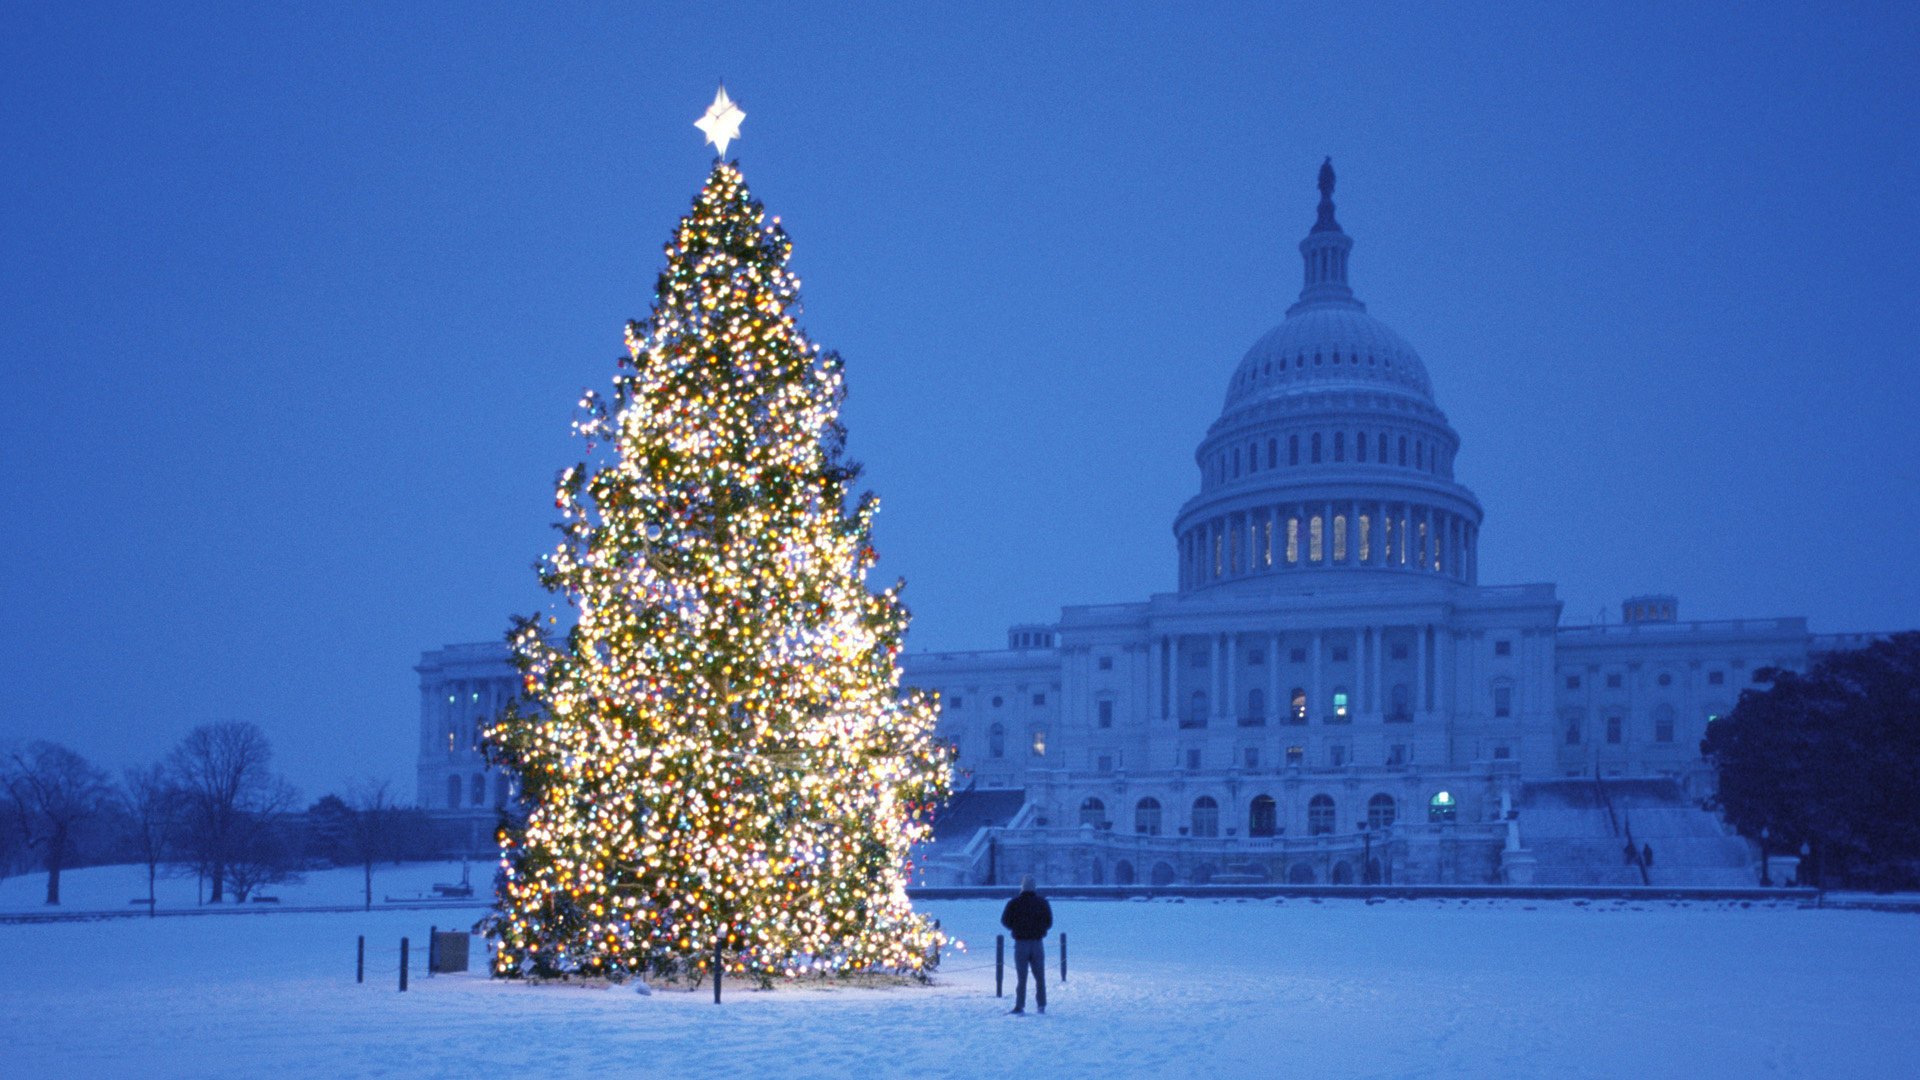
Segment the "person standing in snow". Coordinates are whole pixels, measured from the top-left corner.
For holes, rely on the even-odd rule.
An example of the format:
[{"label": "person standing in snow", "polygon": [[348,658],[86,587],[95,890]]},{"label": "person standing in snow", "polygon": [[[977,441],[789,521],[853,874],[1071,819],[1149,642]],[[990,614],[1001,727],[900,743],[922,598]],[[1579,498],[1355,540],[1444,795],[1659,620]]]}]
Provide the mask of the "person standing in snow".
[{"label": "person standing in snow", "polygon": [[1049,902],[1036,892],[1034,879],[1029,875],[1022,878],[1020,893],[1006,904],[1000,922],[1012,934],[1015,943],[1014,958],[1016,973],[1016,1003],[1010,1014],[1024,1014],[1029,968],[1035,980],[1035,1002],[1039,1013],[1046,1013],[1046,1004],[1044,939],[1053,924]]}]

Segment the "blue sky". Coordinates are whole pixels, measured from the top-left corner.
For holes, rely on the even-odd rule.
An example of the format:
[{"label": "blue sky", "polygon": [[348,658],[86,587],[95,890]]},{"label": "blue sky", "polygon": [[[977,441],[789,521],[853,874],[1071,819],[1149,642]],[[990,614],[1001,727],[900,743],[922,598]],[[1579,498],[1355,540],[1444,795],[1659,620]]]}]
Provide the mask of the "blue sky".
[{"label": "blue sky", "polygon": [[851,447],[881,498],[882,575],[907,577],[915,648],[993,647],[1008,622],[1052,618],[1061,604],[1133,600],[1173,587],[1172,514],[1198,483],[1192,455],[1238,359],[1293,299],[1321,156],[1334,156],[1356,292],[1420,350],[1463,445],[1457,474],[1484,502],[1483,581],[1556,581],[1572,624],[1640,590],[1678,593],[1684,618],[1806,615],[1821,632],[1920,625],[1920,447],[1912,417],[1920,392],[1920,150],[1920,26],[1908,7],[1759,5],[1343,6],[881,5],[314,5],[11,5],[0,18],[0,491],[4,545],[0,736],[53,735],[112,767],[155,758],[197,722],[238,717],[261,722],[309,796],[375,772],[412,791],[421,650],[499,636],[510,613],[543,606],[530,566],[547,545],[552,475],[579,456],[566,431],[577,392],[611,377],[625,319],[646,314],[664,240],[706,173],[711,154],[692,125],[722,76],[748,115],[736,153],[755,192],[793,233],[810,334],[848,361]]}]

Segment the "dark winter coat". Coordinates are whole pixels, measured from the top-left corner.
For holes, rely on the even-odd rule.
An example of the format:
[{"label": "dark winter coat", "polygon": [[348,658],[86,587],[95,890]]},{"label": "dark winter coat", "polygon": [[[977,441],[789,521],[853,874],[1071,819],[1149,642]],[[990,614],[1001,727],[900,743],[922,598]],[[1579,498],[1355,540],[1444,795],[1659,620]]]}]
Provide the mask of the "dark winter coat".
[{"label": "dark winter coat", "polygon": [[1051,909],[1047,900],[1032,891],[1025,891],[1010,900],[1005,907],[1001,919],[1001,924],[1010,931],[1016,941],[1040,940],[1046,936],[1052,925]]}]

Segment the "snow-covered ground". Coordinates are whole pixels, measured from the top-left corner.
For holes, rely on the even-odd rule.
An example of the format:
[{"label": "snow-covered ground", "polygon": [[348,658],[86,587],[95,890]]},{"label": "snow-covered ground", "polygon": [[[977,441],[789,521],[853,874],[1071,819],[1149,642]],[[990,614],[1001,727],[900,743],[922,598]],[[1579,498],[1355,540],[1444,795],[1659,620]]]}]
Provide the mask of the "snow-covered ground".
[{"label": "snow-covered ground", "polygon": [[[756,992],[734,987],[719,1008],[704,994],[513,985],[475,976],[417,977],[405,996],[394,987],[397,939],[477,916],[477,912],[374,912],[0,925],[8,975],[0,985],[0,1072],[9,1077],[287,1077],[708,1074],[733,1076],[1604,1077],[1920,1076],[1920,1031],[1911,994],[1920,981],[1920,917],[1761,905],[1511,901],[1158,901],[1057,903],[1058,924],[1070,933],[1070,982],[1052,986],[1048,1016],[1008,1017],[992,995],[992,947],[999,904],[975,901],[925,905],[973,947],[950,960],[932,988]],[[370,938],[369,983],[352,982],[355,934]]]},{"label": "snow-covered ground", "polygon": [[[55,908],[45,905],[46,873],[38,872],[0,880],[0,913],[142,912],[149,891],[145,866],[117,865],[68,870],[62,874],[62,903]],[[360,905],[364,902],[364,873],[360,867],[342,867],[303,872],[299,881],[262,887],[258,893],[276,898],[278,907]],[[381,906],[386,896],[403,897],[429,895],[435,883],[456,884],[462,880],[462,863],[379,864],[375,868],[373,880],[374,903]],[[193,874],[160,876],[153,891],[160,911],[198,908],[203,887]],[[491,893],[496,866],[492,861],[475,861],[467,865],[475,892],[483,897]],[[270,905],[251,903],[247,907],[259,910]],[[138,905],[130,903],[135,897],[143,902]]]}]

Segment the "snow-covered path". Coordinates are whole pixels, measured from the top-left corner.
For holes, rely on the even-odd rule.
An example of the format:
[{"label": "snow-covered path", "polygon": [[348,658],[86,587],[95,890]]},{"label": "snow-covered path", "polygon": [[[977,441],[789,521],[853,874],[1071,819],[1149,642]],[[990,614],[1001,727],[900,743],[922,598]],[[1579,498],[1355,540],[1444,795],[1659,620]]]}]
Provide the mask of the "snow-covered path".
[{"label": "snow-covered path", "polygon": [[[7,1077],[280,1077],[682,1074],[692,1068],[735,1076],[1605,1077],[1920,1076],[1920,1033],[1911,994],[1920,981],[1920,919],[1906,914],[1698,904],[1295,900],[1058,903],[1058,924],[1071,935],[1070,983],[1052,986],[1048,1016],[1007,1017],[991,992],[996,903],[956,902],[928,905],[973,951],[953,959],[932,989],[730,992],[720,1008],[703,994],[517,986],[474,976],[416,977],[409,994],[395,993],[392,954],[402,933],[420,943],[430,922],[451,923],[454,913],[295,914],[0,926],[9,972],[0,1000]],[[352,983],[354,936],[369,935],[368,985]]]}]

